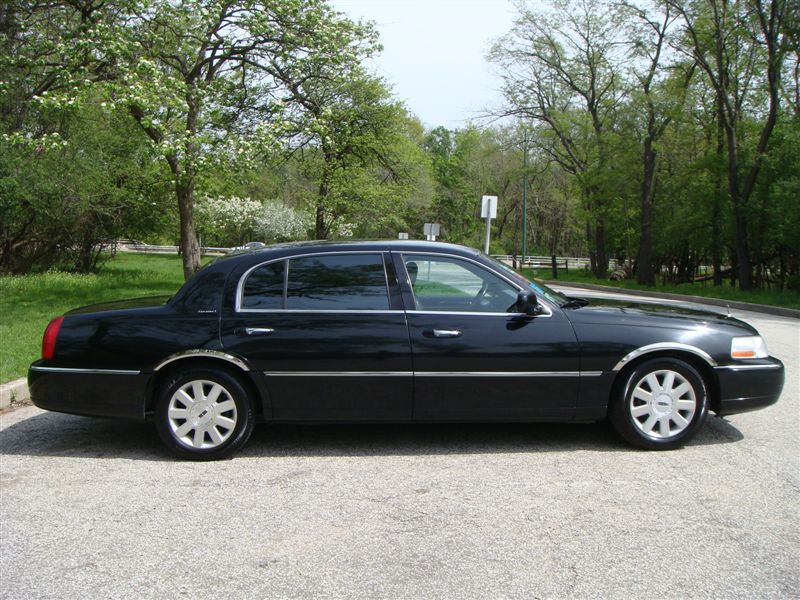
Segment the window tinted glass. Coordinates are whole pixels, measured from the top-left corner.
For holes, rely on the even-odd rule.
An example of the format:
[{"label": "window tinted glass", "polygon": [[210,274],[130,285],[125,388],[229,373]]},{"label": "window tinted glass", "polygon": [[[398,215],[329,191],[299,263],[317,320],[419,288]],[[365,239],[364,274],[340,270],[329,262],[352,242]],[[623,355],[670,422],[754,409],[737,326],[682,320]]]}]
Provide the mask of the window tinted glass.
[{"label": "window tinted glass", "polygon": [[280,309],[283,305],[284,268],[286,260],[261,266],[254,270],[246,279],[242,296],[242,309]]},{"label": "window tinted glass", "polygon": [[352,255],[333,255],[290,259],[287,294],[287,309],[324,310],[385,310],[389,308],[389,304],[385,273],[382,256],[377,254],[356,254]]},{"label": "window tinted glass", "polygon": [[475,264],[457,259],[428,255],[412,255],[406,254],[404,260],[411,282],[418,310],[434,311],[485,312],[512,312],[517,298],[517,289],[496,275]]}]

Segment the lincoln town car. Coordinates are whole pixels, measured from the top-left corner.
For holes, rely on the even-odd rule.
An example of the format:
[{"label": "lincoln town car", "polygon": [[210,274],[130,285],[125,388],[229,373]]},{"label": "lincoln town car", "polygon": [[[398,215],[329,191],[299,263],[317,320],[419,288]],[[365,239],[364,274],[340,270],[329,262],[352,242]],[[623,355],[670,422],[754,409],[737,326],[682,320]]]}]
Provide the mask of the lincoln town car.
[{"label": "lincoln town car", "polygon": [[28,377],[32,400],[40,408],[76,414],[152,421],[165,445],[183,459],[206,460],[227,457],[246,444],[256,422],[581,422],[607,420],[630,445],[646,449],[672,449],[687,443],[701,427],[710,411],[724,416],[769,406],[779,399],[785,371],[753,327],[731,316],[659,304],[569,297],[531,280],[476,250],[445,243],[406,241],[292,243],[239,252],[216,260],[202,269],[171,297],[133,299],[76,309],[51,321],[43,334],[42,357],[31,365]]}]

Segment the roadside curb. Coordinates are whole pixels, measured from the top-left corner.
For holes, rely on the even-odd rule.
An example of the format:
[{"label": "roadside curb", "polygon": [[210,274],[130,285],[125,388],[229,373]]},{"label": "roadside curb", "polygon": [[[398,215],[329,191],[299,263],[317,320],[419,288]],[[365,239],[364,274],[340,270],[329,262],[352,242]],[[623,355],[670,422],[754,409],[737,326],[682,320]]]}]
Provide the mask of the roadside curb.
[{"label": "roadside curb", "polygon": [[0,410],[6,409],[12,407],[28,402],[30,400],[30,396],[26,378],[21,378],[16,380],[0,385]]},{"label": "roadside curb", "polygon": [[686,295],[608,286],[593,284],[581,284],[556,280],[545,280],[546,284],[553,287],[577,289],[583,289],[636,296],[642,296],[691,302],[748,311],[768,314],[778,316],[800,319],[800,310],[766,305],[698,296]]}]

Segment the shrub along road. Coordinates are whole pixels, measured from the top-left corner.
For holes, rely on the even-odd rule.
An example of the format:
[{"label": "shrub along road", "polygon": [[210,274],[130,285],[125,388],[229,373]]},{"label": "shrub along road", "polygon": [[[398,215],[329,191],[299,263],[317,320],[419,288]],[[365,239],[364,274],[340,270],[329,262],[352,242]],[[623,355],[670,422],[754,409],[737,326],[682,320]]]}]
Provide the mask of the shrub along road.
[{"label": "shrub along road", "polygon": [[733,311],[760,329],[773,353],[787,364],[787,382],[782,399],[774,407],[724,420],[713,417],[692,444],[677,452],[649,453],[629,448],[602,425],[259,426],[247,449],[230,461],[205,464],[179,462],[166,454],[150,426],[61,415],[27,407],[0,416],[0,478],[2,505],[0,568],[3,598],[69,598],[256,597],[792,597],[800,587],[800,449],[799,320]]}]

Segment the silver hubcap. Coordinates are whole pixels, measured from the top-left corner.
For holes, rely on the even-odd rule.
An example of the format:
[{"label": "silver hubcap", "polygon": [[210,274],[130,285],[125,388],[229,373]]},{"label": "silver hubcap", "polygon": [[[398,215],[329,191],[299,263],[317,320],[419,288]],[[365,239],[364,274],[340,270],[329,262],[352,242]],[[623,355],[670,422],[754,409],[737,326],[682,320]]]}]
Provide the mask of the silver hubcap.
[{"label": "silver hubcap", "polygon": [[190,448],[201,449],[215,448],[225,442],[233,433],[237,420],[236,406],[229,392],[220,384],[205,380],[195,380],[185,384],[173,394],[168,407],[168,420],[173,435],[182,443]]},{"label": "silver hubcap", "polygon": [[689,426],[696,410],[697,402],[694,388],[684,376],[673,370],[658,370],[645,375],[636,384],[629,403],[630,413],[637,428],[648,437],[659,439],[671,438],[679,434]]}]

